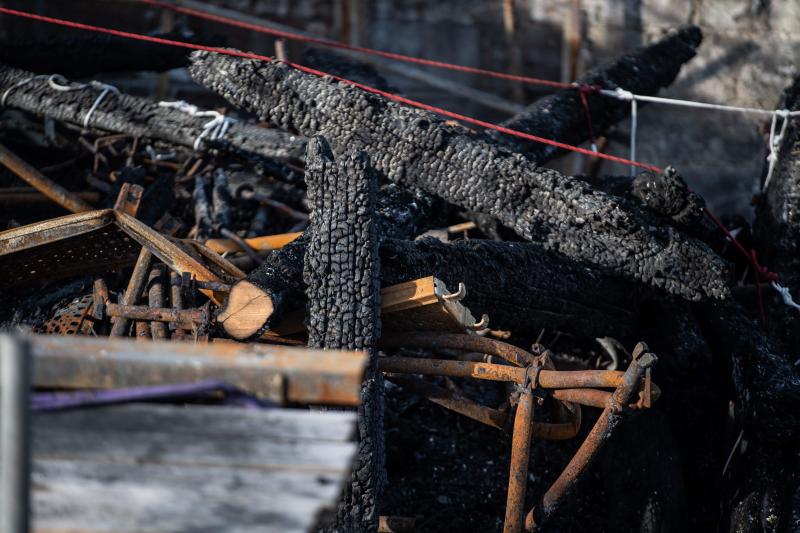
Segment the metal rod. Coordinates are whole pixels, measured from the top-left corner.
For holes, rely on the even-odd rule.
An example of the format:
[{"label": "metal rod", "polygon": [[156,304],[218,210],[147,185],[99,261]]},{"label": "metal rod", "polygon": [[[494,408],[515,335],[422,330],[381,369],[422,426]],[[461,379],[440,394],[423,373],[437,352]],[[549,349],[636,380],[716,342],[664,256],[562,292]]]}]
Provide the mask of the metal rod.
[{"label": "metal rod", "polygon": [[134,320],[165,322],[176,322],[182,327],[192,328],[192,324],[201,325],[205,324],[207,321],[206,313],[201,309],[185,309],[179,310],[172,308],[152,308],[148,306],[125,306],[117,304],[108,304],[106,311],[109,316],[114,317],[121,317]]},{"label": "metal rod", "polygon": [[30,444],[29,425],[29,404],[30,360],[27,340],[0,334],[0,455],[2,462],[0,473],[0,532],[26,533],[29,529]]},{"label": "metal rod", "polygon": [[[165,270],[164,265],[159,263],[154,265],[150,271],[148,291],[148,302],[150,309],[160,309],[164,308],[165,301],[164,286],[163,282]],[[167,338],[167,329],[164,323],[159,321],[155,321],[150,324],[150,328],[153,340],[158,340]]]},{"label": "metal rod", "polygon": [[79,197],[46,177],[3,145],[0,143],[0,163],[51,200],[72,213],[78,213],[94,209]]},{"label": "metal rod", "polygon": [[495,355],[517,366],[527,366],[533,363],[535,359],[534,355],[513,345],[500,341],[475,335],[454,334],[435,332],[421,332],[409,333],[405,332],[401,334],[386,334],[381,339],[381,347],[389,349],[404,348],[422,348],[435,350],[445,348],[484,353]]},{"label": "metal rod", "polygon": [[[127,306],[134,305],[139,297],[145,284],[149,267],[153,257],[151,252],[147,248],[142,248],[123,297],[120,304]],[[110,336],[125,336],[128,325],[128,320],[123,317],[118,317],[113,323]]]},{"label": "metal rod", "polygon": [[512,440],[512,450],[510,464],[510,471],[504,529],[504,533],[520,533],[523,525],[523,508],[525,501],[531,441],[531,435],[533,415],[533,394],[529,388],[525,388],[521,394],[516,410]]},{"label": "metal rod", "polygon": [[[525,384],[527,369],[513,366],[476,362],[391,356],[379,358],[378,364],[380,371],[398,373],[446,376],[512,382]],[[545,389],[580,388],[614,388],[622,384],[624,372],[619,371],[603,371],[599,370],[569,371],[541,370],[537,377],[537,386]]]},{"label": "metal rod", "polygon": [[633,401],[640,390],[642,380],[647,369],[655,365],[657,359],[655,355],[646,351],[646,346],[640,342],[634,351],[633,358],[620,383],[612,395],[600,417],[578,450],[558,478],[543,496],[539,504],[530,511],[526,517],[525,524],[526,531],[534,531],[552,515],[565,495],[572,489],[588,466],[594,459],[604,444],[608,441],[619,421],[622,409]]}]

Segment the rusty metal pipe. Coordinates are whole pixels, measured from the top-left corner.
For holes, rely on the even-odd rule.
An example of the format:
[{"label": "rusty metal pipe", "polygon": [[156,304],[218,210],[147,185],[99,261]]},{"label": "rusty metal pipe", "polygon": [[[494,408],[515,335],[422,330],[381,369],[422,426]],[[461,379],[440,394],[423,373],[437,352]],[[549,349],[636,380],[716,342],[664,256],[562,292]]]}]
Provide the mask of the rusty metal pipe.
[{"label": "rusty metal pipe", "polygon": [[410,348],[418,348],[434,350],[441,349],[451,349],[495,355],[517,366],[528,366],[534,362],[535,356],[529,352],[510,344],[497,340],[475,335],[457,334],[434,332],[403,332],[405,333],[385,334],[380,341],[381,348],[387,349]]},{"label": "rusty metal pipe", "polygon": [[388,374],[386,378],[412,393],[417,394],[436,404],[487,425],[501,430],[505,429],[508,416],[506,411],[495,409],[482,405],[467,398],[412,376],[393,374]]},{"label": "rusty metal pipe", "polygon": [[526,388],[520,395],[516,410],[512,440],[512,450],[510,464],[510,471],[504,529],[504,533],[520,533],[523,525],[523,508],[525,501],[531,441],[531,434],[533,415],[533,395],[530,389]]},{"label": "rusty metal pipe", "polygon": [[191,309],[179,310],[171,308],[152,308],[148,306],[127,306],[109,303],[107,306],[107,314],[112,317],[122,317],[127,319],[147,321],[166,322],[175,322],[191,330],[192,324],[202,325],[206,323],[207,319],[206,313],[201,309]]},{"label": "rusty metal pipe", "polygon": [[[505,365],[475,362],[391,356],[379,358],[379,370],[386,372],[444,376],[513,382],[520,384],[525,384],[527,369]],[[624,374],[620,371],[587,370],[583,371],[567,371],[541,370],[537,377],[537,386],[545,389],[598,388],[614,388],[622,383]]]},{"label": "rusty metal pipe", "polygon": [[383,357],[378,359],[378,369],[384,372],[411,374],[432,375],[479,379],[494,381],[514,382],[521,384],[525,382],[526,369],[504,365],[435,359],[425,359],[406,357]]},{"label": "rusty metal pipe", "polygon": [[[135,305],[144,287],[149,269],[153,256],[151,252],[145,248],[142,248],[139,255],[123,297],[121,299],[120,304],[126,306]],[[126,318],[119,316],[113,323],[110,336],[123,336],[126,334],[129,322]]]},{"label": "rusty metal pipe", "polygon": [[[151,309],[160,309],[164,308],[165,300],[164,286],[163,282],[165,270],[164,265],[159,263],[154,265],[150,271],[148,293],[148,304]],[[164,323],[159,321],[155,321],[150,324],[151,333],[154,340],[167,339],[167,329]]]},{"label": "rusty metal pipe", "polygon": [[0,143],[0,163],[44,195],[68,211],[75,213],[90,211],[94,208],[76,195],[62,187],[42,174],[3,145]]},{"label": "rusty metal pipe", "polygon": [[543,496],[538,505],[529,512],[525,520],[525,529],[529,532],[535,531],[556,511],[561,500],[575,485],[587,467],[594,459],[602,447],[609,439],[615,427],[619,424],[623,407],[631,403],[639,392],[641,382],[647,369],[652,367],[657,361],[656,355],[645,351],[647,347],[641,342],[634,351],[634,358],[625,372],[620,384],[612,394],[600,417],[581,446],[558,478]]}]

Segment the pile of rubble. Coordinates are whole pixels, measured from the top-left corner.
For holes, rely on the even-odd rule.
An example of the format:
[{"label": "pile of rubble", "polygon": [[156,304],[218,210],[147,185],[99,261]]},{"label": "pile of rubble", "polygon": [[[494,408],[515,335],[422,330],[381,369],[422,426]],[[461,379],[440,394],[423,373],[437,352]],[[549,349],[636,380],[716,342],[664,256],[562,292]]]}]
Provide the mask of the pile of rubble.
[{"label": "pile of rubble", "polygon": [[[474,442],[474,451],[509,460],[487,484],[504,488],[505,531],[571,527],[589,518],[575,512],[604,513],[594,530],[670,531],[712,509],[734,528],[765,513],[796,521],[797,478],[772,468],[789,450],[774,438],[796,441],[800,380],[785,348],[799,341],[794,317],[769,301],[767,328],[755,321],[749,279],[719,232],[703,216],[704,203],[672,168],[630,178],[604,175],[566,176],[543,165],[561,154],[552,147],[492,132],[477,131],[346,84],[295,70],[286,64],[195,51],[187,64],[194,81],[227,100],[236,110],[204,110],[185,102],[160,102],[125,94],[100,82],[80,83],[49,73],[0,65],[1,204],[0,261],[4,301],[0,321],[51,335],[84,335],[206,343],[264,343],[367,351],[368,361],[359,410],[359,454],[336,516],[322,529],[353,531],[415,527],[422,531],[447,527],[490,529],[502,518],[452,506],[436,511],[446,480],[415,488],[415,497],[430,503],[411,505],[394,466],[412,451],[392,446],[393,428],[411,396],[422,397],[488,427],[464,435],[442,417],[442,438]],[[652,95],[671,83],[701,43],[700,30],[688,26],[583,77],[580,84]],[[607,135],[627,113],[627,104],[590,92],[586,109],[577,90],[565,89],[536,102],[504,126],[574,145],[588,140],[587,111],[597,135]],[[752,240],[797,289],[797,172],[796,152],[787,150],[761,203]],[[741,428],[755,443],[735,465],[734,486],[702,488],[707,479],[719,479],[727,455],[725,429]],[[656,359],[642,339],[662,358],[657,379],[668,395],[653,412],[623,423],[629,413],[650,408],[661,393],[650,377]],[[488,428],[504,435],[505,455],[484,449]],[[171,55],[132,68],[160,69],[174,66]],[[101,73],[103,60],[83,63],[82,77]],[[543,460],[538,441],[577,439],[574,445],[548,444]],[[591,504],[591,486],[601,491],[606,505]],[[636,429],[638,423],[666,439],[649,439]],[[786,107],[796,107],[798,89],[787,90]],[[791,125],[784,143],[798,143],[797,128]],[[603,479],[585,480],[588,470],[601,468]],[[416,457],[416,464],[437,465],[438,457]],[[727,398],[735,400],[735,413],[728,417]],[[626,455],[626,472],[614,461]]]}]

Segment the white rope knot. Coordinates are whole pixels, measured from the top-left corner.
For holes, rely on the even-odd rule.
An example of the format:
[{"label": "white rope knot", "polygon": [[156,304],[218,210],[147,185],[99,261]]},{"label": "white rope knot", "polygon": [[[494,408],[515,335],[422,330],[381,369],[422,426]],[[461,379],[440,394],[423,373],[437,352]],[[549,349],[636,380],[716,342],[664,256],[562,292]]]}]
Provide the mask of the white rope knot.
[{"label": "white rope knot", "polygon": [[6,104],[6,101],[9,94],[15,89],[23,86],[34,81],[41,79],[48,79],[52,76],[48,75],[37,75],[22,80],[17,82],[6,90],[0,98],[0,105],[5,108]]},{"label": "white rope knot", "polygon": [[794,301],[789,289],[789,288],[781,286],[781,285],[774,281],[770,283],[774,289],[781,295],[783,301],[786,305],[794,308],[795,309],[800,310],[800,304],[798,304]]},{"label": "white rope knot", "polygon": [[[770,182],[779,157],[780,148],[790,120],[790,117],[794,115],[790,110],[786,109],[773,111],[768,144],[769,152],[766,159],[768,164],[767,174],[762,187],[762,193],[766,190]],[[782,122],[780,130],[776,135],[778,117],[782,117]]]},{"label": "white rope knot", "polygon": [[230,126],[238,121],[214,110],[201,110],[196,106],[184,101],[162,101],[157,104],[161,107],[176,109],[195,117],[209,117],[212,119],[203,125],[203,129],[196,139],[193,145],[193,149],[197,151],[200,149],[201,141],[206,138],[211,141],[215,141],[224,138]]},{"label": "white rope knot", "polygon": [[83,123],[84,129],[88,128],[91,117],[98,107],[108,94],[121,95],[119,89],[112,85],[103,83],[98,81],[92,81],[87,84],[78,84],[70,85],[68,80],[60,74],[53,74],[51,75],[39,75],[20,81],[5,91],[0,101],[0,104],[5,105],[8,94],[14,89],[24,85],[37,79],[46,79],[49,87],[54,90],[60,92],[66,92],[83,90],[89,88],[100,90],[100,94],[95,100],[84,118]]},{"label": "white rope knot", "polygon": [[613,90],[604,89],[599,91],[601,94],[615,98],[619,100],[626,101],[631,101],[635,100],[636,96],[631,92],[623,89],[619,87]]}]

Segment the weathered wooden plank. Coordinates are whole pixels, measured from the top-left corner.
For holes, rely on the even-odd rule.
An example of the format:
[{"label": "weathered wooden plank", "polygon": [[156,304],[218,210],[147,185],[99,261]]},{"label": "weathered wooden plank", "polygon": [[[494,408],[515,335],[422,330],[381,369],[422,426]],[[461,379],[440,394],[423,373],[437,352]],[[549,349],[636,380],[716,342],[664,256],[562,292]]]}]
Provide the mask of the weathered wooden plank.
[{"label": "weathered wooden plank", "polygon": [[64,529],[146,533],[189,532],[234,532],[238,533],[273,532],[306,532],[322,504],[333,502],[340,491],[340,477],[324,473],[275,471],[266,476],[263,471],[244,468],[139,464],[111,464],[44,459],[34,461],[33,475],[34,529]]},{"label": "weathered wooden plank", "polygon": [[254,438],[308,440],[331,442],[347,442],[353,437],[354,412],[341,411],[311,411],[295,409],[278,409],[258,410],[211,406],[192,405],[189,417],[185,409],[178,409],[173,406],[150,404],[130,404],[111,407],[64,411],[56,413],[40,413],[35,416],[35,424],[55,429],[84,427],[100,429],[104,431],[135,432],[162,431],[166,428],[175,433],[210,434],[222,434],[229,438],[250,437]]},{"label": "weathered wooden plank", "polygon": [[116,388],[196,382],[211,379],[226,382],[248,392],[280,402],[321,404],[357,405],[366,355],[361,352],[332,350],[320,351],[269,345],[251,345],[228,343],[215,343],[203,346],[186,343],[164,342],[138,343],[123,339],[102,339],[79,337],[33,335],[29,337],[35,360],[33,382],[35,386],[59,388]]},{"label": "weathered wooden plank", "polygon": [[135,404],[94,409],[37,414],[34,418],[33,512],[35,533],[135,533],[307,531],[320,509],[333,504],[349,471],[357,444],[351,440],[355,426],[355,412],[314,412],[284,409],[258,410],[213,406],[180,407],[169,405]]}]

